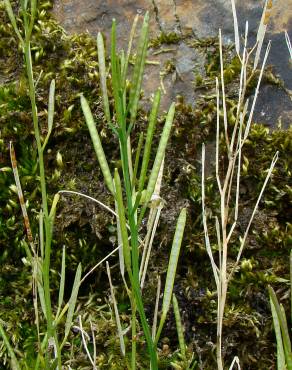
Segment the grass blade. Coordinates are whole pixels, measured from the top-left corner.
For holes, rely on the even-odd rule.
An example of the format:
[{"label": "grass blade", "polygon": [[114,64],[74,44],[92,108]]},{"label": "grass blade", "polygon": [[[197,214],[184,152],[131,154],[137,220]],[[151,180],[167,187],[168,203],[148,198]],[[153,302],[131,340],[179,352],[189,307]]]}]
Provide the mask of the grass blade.
[{"label": "grass blade", "polygon": [[122,81],[123,85],[125,85],[127,74],[128,68],[128,64],[132,48],[132,45],[134,37],[137,24],[139,17],[139,15],[137,14],[134,19],[130,34],[130,36],[128,46],[127,54],[124,61],[122,73]]},{"label": "grass blade", "polygon": [[164,158],[166,148],[170,134],[171,129],[175,111],[175,103],[172,103],[170,107],[167,115],[166,120],[160,140],[157,152],[155,159],[150,176],[148,183],[146,194],[146,203],[150,200],[156,184],[157,179],[163,158]]},{"label": "grass blade", "polygon": [[291,323],[292,321],[292,251],[291,249],[290,256],[290,307]]},{"label": "grass blade", "polygon": [[179,342],[180,350],[182,357],[183,361],[186,362],[186,348],[184,338],[183,328],[177,300],[175,294],[173,294],[173,306],[176,324],[178,337]]},{"label": "grass blade", "polygon": [[234,0],[231,0],[232,9],[234,25],[234,29],[235,43],[236,51],[239,56],[240,50],[240,44],[239,33],[237,17],[236,9]]},{"label": "grass blade", "polygon": [[132,87],[130,93],[129,101],[130,115],[130,124],[129,128],[128,133],[130,132],[132,127],[135,122],[140,94],[146,58],[148,42],[149,22],[149,13],[147,12],[144,18],[140,37],[138,45],[138,49],[134,68],[132,80]]},{"label": "grass blade", "polygon": [[13,10],[11,6],[10,0],[4,0],[6,11],[9,17],[11,23],[14,29],[14,30],[18,37],[23,47],[24,44],[24,41],[22,37],[18,28],[15,16]]},{"label": "grass blade", "polygon": [[116,22],[114,18],[112,23],[111,38],[111,58],[112,86],[116,115],[116,119],[118,123],[119,128],[125,129],[126,122],[125,121],[125,115],[123,103],[123,90],[121,84],[121,72],[120,68],[119,57],[116,51]]},{"label": "grass blade", "polygon": [[271,298],[270,296],[270,302],[273,320],[274,328],[276,337],[277,347],[277,368],[278,370],[283,369],[285,369],[285,357],[282,339],[280,324],[275,307]]},{"label": "grass blade", "polygon": [[133,174],[132,179],[132,188],[134,192],[135,190],[135,186],[137,177],[137,173],[139,164],[140,156],[143,143],[144,136],[142,131],[139,136],[139,139],[136,152],[134,166]]},{"label": "grass blade", "polygon": [[257,34],[257,46],[253,69],[254,70],[256,69],[259,61],[265,35],[269,18],[270,15],[270,11],[271,10],[267,9],[267,0],[265,2],[265,3],[261,19]]},{"label": "grass blade", "polygon": [[107,260],[106,265],[107,273],[109,281],[111,294],[114,310],[116,322],[118,333],[120,344],[121,351],[123,356],[125,356],[125,344],[122,329],[121,323],[118,310],[117,303],[115,298],[114,289],[112,283],[110,269],[108,261]]},{"label": "grass blade", "polygon": [[81,273],[82,267],[81,269],[81,265],[79,262],[76,272],[72,290],[71,296],[68,303],[69,304],[67,316],[65,326],[65,334],[63,342],[61,346],[62,348],[68,336],[70,331],[71,326],[73,321],[73,317],[75,309],[78,294],[81,278]]},{"label": "grass blade", "polygon": [[81,95],[81,105],[90,134],[95,151],[98,160],[107,186],[113,195],[114,193],[113,184],[113,180],[110,171],[103,149],[101,141],[98,133],[96,127],[90,108],[87,101],[83,95]]},{"label": "grass blade", "polygon": [[186,221],[186,208],[183,208],[180,213],[177,223],[170,256],[167,273],[165,286],[164,291],[162,307],[162,314],[158,330],[156,336],[155,340],[155,344],[157,344],[170,306],[172,295],[173,288],[176,272],[178,260],[179,255]]},{"label": "grass blade", "polygon": [[21,368],[16,357],[13,349],[5,332],[3,327],[0,322],[0,334],[2,337],[7,350],[11,359],[11,366],[12,370],[21,370]]},{"label": "grass blade", "polygon": [[282,337],[282,340],[284,348],[286,362],[288,370],[292,370],[291,344],[289,335],[289,331],[287,325],[285,314],[284,314],[280,304],[279,303],[275,293],[272,287],[269,286],[268,289],[270,296],[270,298],[274,306],[278,320],[280,325]]},{"label": "grass blade", "polygon": [[65,246],[63,246],[62,258],[61,273],[60,285],[59,289],[58,302],[58,307],[56,317],[56,321],[58,317],[61,310],[61,308],[63,301],[64,295],[65,279],[66,261]]},{"label": "grass blade", "polygon": [[161,93],[160,89],[158,89],[155,94],[151,111],[149,119],[149,125],[148,125],[146,138],[143,156],[140,176],[138,190],[142,191],[145,183],[146,175],[147,172],[150,155],[152,143],[153,135],[154,133],[157,120],[157,117],[160,104],[161,97]]}]

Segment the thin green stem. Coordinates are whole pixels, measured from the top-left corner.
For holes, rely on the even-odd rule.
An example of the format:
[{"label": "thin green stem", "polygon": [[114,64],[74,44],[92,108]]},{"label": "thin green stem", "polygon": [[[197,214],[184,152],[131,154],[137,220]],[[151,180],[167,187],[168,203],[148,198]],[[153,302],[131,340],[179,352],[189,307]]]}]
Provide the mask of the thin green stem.
[{"label": "thin green stem", "polygon": [[131,302],[132,310],[131,320],[132,330],[132,344],[131,363],[131,370],[135,370],[136,368],[136,337],[137,333],[136,328],[136,306],[135,301],[132,296]]}]

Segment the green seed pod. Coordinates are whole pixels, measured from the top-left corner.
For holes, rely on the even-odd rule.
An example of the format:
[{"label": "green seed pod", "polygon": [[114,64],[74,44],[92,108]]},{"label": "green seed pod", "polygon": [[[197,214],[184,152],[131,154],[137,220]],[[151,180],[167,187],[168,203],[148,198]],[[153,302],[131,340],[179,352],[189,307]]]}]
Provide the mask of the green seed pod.
[{"label": "green seed pod", "polygon": [[101,141],[95,125],[95,123],[89,106],[87,101],[83,95],[81,95],[81,104],[82,108],[85,118],[91,137],[92,141],[96,154],[98,160],[107,186],[113,195],[114,193],[113,184],[113,180],[110,171],[103,149]]},{"label": "green seed pod", "polygon": [[175,103],[172,103],[170,107],[167,115],[166,120],[160,140],[157,152],[153,166],[150,176],[147,188],[147,192],[146,199],[147,203],[151,198],[152,194],[153,193],[158,176],[161,164],[165,154],[165,151],[170,134],[171,129],[175,111]]}]

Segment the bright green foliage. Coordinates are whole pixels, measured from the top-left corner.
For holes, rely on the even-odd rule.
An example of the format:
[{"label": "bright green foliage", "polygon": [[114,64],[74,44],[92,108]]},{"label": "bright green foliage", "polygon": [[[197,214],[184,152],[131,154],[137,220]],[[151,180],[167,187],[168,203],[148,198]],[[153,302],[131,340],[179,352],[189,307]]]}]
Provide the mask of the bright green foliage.
[{"label": "bright green foliage", "polygon": [[[140,96],[148,42],[149,15],[145,14],[138,44],[134,68],[130,82],[129,95],[127,90],[128,60],[132,44],[133,32],[131,36],[126,61],[123,52],[119,55],[116,50],[116,22],[113,20],[111,36],[111,68],[110,66],[113,98],[113,107],[111,111],[107,90],[107,81],[104,46],[101,34],[97,37],[99,60],[100,83],[103,100],[104,110],[108,125],[117,136],[119,141],[120,153],[123,175],[123,183],[126,197],[125,206],[123,201],[122,182],[116,168],[114,176],[114,192],[112,188],[112,178],[88,103],[81,95],[81,104],[100,166],[107,186],[114,195],[117,206],[123,253],[119,257],[124,259],[133,294],[132,300],[132,311],[137,306],[147,344],[152,370],[157,369],[157,357],[155,349],[159,335],[154,345],[151,337],[149,327],[145,315],[139,279],[139,266],[140,262],[138,246],[138,228],[153,193],[164,156],[171,129],[175,111],[175,103],[172,104],[167,115],[165,124],[161,136],[155,159],[149,178],[146,193],[144,187],[146,180],[153,136],[157,118],[160,101],[160,90],[155,95],[149,121],[139,179],[136,179],[139,166],[139,158],[143,143],[143,135],[140,134],[134,168],[132,168],[132,157],[130,135],[135,124]],[[168,271],[163,308],[163,321],[160,327],[161,331],[169,308],[181,241],[186,220],[186,210],[183,209],[179,218],[173,244]],[[135,321],[132,317],[132,367],[135,367]],[[143,206],[138,220],[138,209],[141,202]],[[138,193],[135,193],[136,180],[138,187]],[[130,243],[126,223],[128,223],[129,229]],[[137,26],[134,22],[133,29]],[[142,191],[144,195],[142,200]]]},{"label": "bright green foliage", "polygon": [[[277,369],[280,370],[284,369],[291,370],[292,368],[292,350],[291,346],[290,333],[284,308],[282,304],[280,304],[274,291],[270,285],[268,288],[270,296],[270,301],[275,331],[276,335],[277,345]],[[292,275],[292,250],[290,253],[290,286],[292,283],[291,277]],[[292,307],[291,309],[291,317],[292,315]],[[291,303],[292,306],[292,300]]]}]

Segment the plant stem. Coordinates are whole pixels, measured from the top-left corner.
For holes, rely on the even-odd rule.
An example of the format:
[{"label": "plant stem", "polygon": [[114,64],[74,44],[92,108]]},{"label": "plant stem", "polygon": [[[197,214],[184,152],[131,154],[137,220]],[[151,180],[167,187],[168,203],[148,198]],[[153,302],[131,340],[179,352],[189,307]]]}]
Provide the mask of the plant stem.
[{"label": "plant stem", "polygon": [[136,333],[137,335],[136,328],[136,306],[135,301],[132,296],[131,303],[132,309],[131,307],[132,313],[131,321],[132,325],[132,348],[131,361],[132,359],[131,366],[131,370],[135,370],[136,368]]},{"label": "plant stem", "polygon": [[134,293],[134,297],[136,302],[140,317],[148,348],[150,356],[152,370],[158,369],[157,364],[157,358],[152,339],[150,330],[145,314],[139,281],[139,263],[138,240],[138,229],[135,214],[133,211],[131,179],[130,179],[128,155],[127,146],[127,140],[126,127],[122,127],[120,131],[119,140],[120,138],[120,147],[124,180],[126,193],[128,213],[128,219],[130,228],[131,240],[131,245],[132,249],[131,253],[132,257],[132,264],[133,274],[129,276],[130,278]]},{"label": "plant stem", "polygon": [[[31,103],[32,114],[35,138],[36,140],[38,156],[40,180],[42,200],[42,206],[44,214],[45,234],[45,253],[43,265],[43,274],[44,292],[46,309],[47,331],[48,338],[54,337],[52,311],[50,291],[50,279],[49,275],[50,267],[51,242],[52,238],[52,226],[49,218],[45,175],[43,151],[41,143],[41,138],[39,128],[36,101],[36,96],[33,76],[31,52],[29,34],[25,41],[24,47],[25,61],[29,87],[29,92]],[[48,350],[46,357],[48,360]]]}]

